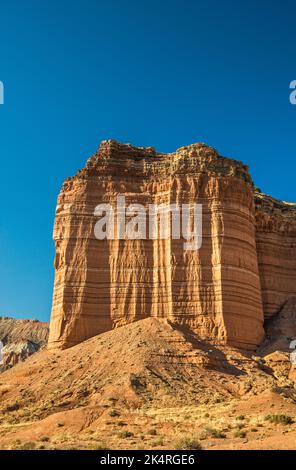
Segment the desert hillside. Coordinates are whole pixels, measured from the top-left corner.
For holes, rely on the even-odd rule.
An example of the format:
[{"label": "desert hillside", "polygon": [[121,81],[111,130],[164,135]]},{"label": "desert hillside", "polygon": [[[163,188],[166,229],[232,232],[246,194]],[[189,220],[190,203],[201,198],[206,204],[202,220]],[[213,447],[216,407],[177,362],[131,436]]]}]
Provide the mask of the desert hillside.
[{"label": "desert hillside", "polygon": [[204,448],[295,448],[296,428],[296,414],[294,382],[294,373],[287,353],[274,352],[262,358],[249,352],[239,352],[233,348],[201,342],[196,335],[184,328],[176,327],[166,320],[148,318],[99,335],[67,350],[59,351],[41,351],[0,375],[1,416],[0,421],[0,448],[92,448],[122,449],[129,448],[162,449],[186,447],[189,439]]}]

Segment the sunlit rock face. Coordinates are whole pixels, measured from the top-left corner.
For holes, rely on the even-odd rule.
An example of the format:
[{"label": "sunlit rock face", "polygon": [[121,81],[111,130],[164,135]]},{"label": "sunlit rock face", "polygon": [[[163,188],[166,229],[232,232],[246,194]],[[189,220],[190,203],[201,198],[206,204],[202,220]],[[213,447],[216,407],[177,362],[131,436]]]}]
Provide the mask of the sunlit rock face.
[{"label": "sunlit rock face", "polygon": [[[151,316],[167,318],[172,322],[192,329],[203,339],[253,350],[263,339],[263,311],[256,245],[253,185],[246,166],[240,162],[222,157],[213,149],[203,144],[195,144],[184,147],[171,154],[159,154],[152,148],[138,148],[111,141],[104,141],[97,152],[75,176],[66,180],[59,195],[55,219],[54,236],[56,249],[55,266],[55,280],[49,342],[49,348],[66,348],[109,329]],[[167,203],[188,204],[193,203],[202,204],[203,240],[200,250],[184,251],[184,239],[130,240],[99,240],[95,238],[94,227],[97,221],[93,209],[103,201],[115,205],[118,194],[125,194],[126,203],[155,204]]]}]

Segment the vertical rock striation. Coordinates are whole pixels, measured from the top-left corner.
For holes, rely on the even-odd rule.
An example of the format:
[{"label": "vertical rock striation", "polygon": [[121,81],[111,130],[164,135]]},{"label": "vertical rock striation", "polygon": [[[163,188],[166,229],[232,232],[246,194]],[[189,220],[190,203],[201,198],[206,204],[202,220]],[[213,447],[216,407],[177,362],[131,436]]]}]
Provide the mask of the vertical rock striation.
[{"label": "vertical rock striation", "polygon": [[[219,156],[215,150],[203,144],[195,144],[183,147],[171,154],[159,154],[152,148],[138,148],[113,141],[104,141],[95,155],[89,159],[84,169],[65,181],[58,199],[54,230],[56,250],[55,265],[56,269],[49,342],[49,348],[66,348],[107,330],[148,316],[168,318],[172,322],[191,328],[202,338],[252,350],[261,342],[263,335],[263,312],[256,246],[253,186],[246,166],[240,162]],[[119,194],[125,194],[126,204],[139,203],[145,205],[167,203],[186,204],[197,203],[203,206],[203,241],[200,250],[185,251],[183,239],[173,239],[170,235],[167,239],[115,240],[97,240],[94,234],[95,223],[94,210],[97,205],[104,202],[115,206]]]},{"label": "vertical rock striation", "polygon": [[296,296],[296,204],[289,203],[280,201],[264,194],[255,193],[256,213],[256,240],[264,310],[266,320],[278,313],[286,302],[291,298]]}]

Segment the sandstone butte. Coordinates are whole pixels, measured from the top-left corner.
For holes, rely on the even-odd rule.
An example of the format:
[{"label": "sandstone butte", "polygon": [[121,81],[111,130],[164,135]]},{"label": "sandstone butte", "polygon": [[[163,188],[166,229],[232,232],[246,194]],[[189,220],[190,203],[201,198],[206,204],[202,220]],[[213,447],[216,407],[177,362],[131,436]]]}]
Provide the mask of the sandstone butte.
[{"label": "sandstone butte", "polygon": [[[110,140],[102,142],[98,150],[87,162],[86,166],[75,175],[64,182],[58,200],[55,217],[54,234],[56,252],[55,261],[55,280],[48,347],[65,349],[106,331],[148,317],[164,318],[175,324],[187,327],[204,340],[250,350],[256,349],[264,337],[263,321],[276,315],[296,293],[296,205],[279,201],[256,190],[248,171],[248,167],[239,161],[220,156],[215,149],[200,143],[185,146],[170,154],[157,153],[153,148],[140,148]],[[127,204],[198,203],[203,205],[203,241],[201,249],[194,251],[183,251],[183,239],[151,240],[97,240],[94,234],[94,210],[97,204],[104,202],[115,205],[117,194],[125,194]]]}]

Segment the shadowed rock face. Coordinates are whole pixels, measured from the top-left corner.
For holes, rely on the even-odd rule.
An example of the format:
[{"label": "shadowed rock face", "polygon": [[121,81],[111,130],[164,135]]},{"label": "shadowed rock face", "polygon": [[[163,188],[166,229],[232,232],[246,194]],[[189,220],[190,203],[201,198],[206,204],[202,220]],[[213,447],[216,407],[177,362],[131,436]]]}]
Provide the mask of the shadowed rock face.
[{"label": "shadowed rock face", "polygon": [[0,372],[9,368],[21,361],[24,360],[32,354],[43,348],[47,343],[49,328],[48,323],[43,323],[36,320],[18,320],[7,317],[0,317]]},{"label": "shadowed rock face", "polygon": [[[55,280],[49,342],[49,348],[66,348],[112,328],[147,317],[167,318],[174,323],[188,327],[205,340],[232,345],[253,350],[262,340],[264,319],[256,244],[255,215],[253,185],[246,166],[240,162],[219,156],[215,150],[203,144],[195,144],[182,148],[171,154],[159,154],[152,148],[138,148],[111,141],[104,141],[97,152],[75,176],[66,180],[59,195],[55,219],[54,238],[56,247]],[[183,251],[183,239],[151,240],[96,240],[93,227],[98,219],[93,215],[96,205],[105,202],[115,205],[118,193],[126,196],[126,205],[137,202],[145,205],[167,203],[198,203],[203,205],[203,241],[201,249],[194,251]]]},{"label": "shadowed rock face", "polygon": [[265,325],[265,339],[258,350],[259,355],[264,355],[272,353],[276,351],[289,352],[295,351],[295,344],[293,344],[296,337],[296,297],[290,297],[284,304],[278,313],[274,316],[270,318],[267,318]]},{"label": "shadowed rock face", "polygon": [[296,295],[296,204],[293,204],[280,201],[268,196],[256,193],[255,197],[256,209],[256,240],[263,302],[265,318],[270,318],[279,312],[287,301],[289,299]]}]

